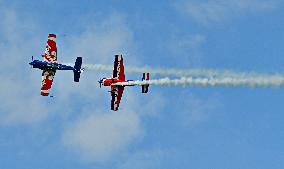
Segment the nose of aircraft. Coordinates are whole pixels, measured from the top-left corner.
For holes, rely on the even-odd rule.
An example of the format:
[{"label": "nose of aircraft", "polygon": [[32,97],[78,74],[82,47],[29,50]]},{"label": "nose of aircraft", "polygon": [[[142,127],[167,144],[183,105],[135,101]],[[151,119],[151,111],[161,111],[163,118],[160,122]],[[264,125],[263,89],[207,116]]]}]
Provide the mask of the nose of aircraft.
[{"label": "nose of aircraft", "polygon": [[34,62],[34,61],[33,61],[28,64],[32,67],[30,68],[33,68],[35,63]]},{"label": "nose of aircraft", "polygon": [[100,88],[101,88],[103,81],[103,79],[101,79],[97,82],[99,82]]}]

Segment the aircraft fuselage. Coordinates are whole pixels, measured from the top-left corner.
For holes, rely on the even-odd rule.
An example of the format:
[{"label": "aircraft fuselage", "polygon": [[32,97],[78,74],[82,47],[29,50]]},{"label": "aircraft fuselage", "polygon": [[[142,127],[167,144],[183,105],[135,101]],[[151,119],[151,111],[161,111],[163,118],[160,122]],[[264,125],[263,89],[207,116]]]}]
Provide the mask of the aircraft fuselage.
[{"label": "aircraft fuselage", "polygon": [[[120,80],[116,78],[103,78],[102,81],[102,85],[104,86],[108,86],[115,85],[115,83],[126,82],[133,81],[131,80],[125,80],[127,81],[123,80]],[[127,86],[135,86],[133,85],[124,85]]]},{"label": "aircraft fuselage", "polygon": [[57,63],[52,63],[44,61],[37,60],[33,60],[33,61],[29,63],[33,68],[37,68],[43,70],[49,69],[56,70],[75,70],[74,67],[61,64]]}]

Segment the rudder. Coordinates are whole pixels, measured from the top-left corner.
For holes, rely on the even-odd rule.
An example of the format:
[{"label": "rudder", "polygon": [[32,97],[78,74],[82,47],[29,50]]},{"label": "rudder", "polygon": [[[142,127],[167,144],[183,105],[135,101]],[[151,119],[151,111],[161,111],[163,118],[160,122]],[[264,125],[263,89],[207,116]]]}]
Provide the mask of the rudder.
[{"label": "rudder", "polygon": [[74,72],[74,82],[79,82],[81,72],[82,58],[83,57],[77,57],[77,59],[76,59],[73,72]]},{"label": "rudder", "polygon": [[[149,84],[145,84],[147,85],[142,85],[142,93],[148,93],[149,89]],[[149,73],[143,73],[142,81],[146,81],[145,80],[147,81],[150,80],[150,76]]]}]

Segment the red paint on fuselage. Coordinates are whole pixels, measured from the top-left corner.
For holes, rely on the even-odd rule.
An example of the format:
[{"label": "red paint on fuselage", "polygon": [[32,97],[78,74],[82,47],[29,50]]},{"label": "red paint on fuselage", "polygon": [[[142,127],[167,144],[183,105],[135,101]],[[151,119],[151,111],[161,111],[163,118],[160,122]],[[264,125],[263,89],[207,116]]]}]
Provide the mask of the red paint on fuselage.
[{"label": "red paint on fuselage", "polygon": [[105,78],[107,79],[103,79],[103,86],[111,86],[113,84],[120,82],[127,82],[129,81],[121,80],[120,80],[116,78]]}]

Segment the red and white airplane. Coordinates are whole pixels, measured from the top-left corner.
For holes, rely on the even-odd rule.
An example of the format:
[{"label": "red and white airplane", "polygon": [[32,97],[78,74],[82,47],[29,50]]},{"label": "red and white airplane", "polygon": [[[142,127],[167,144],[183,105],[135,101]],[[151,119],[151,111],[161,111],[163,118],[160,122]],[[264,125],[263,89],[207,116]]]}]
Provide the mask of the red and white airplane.
[{"label": "red and white airplane", "polygon": [[[103,84],[103,86],[111,86],[111,91],[109,91],[111,94],[112,99],[111,100],[111,110],[116,111],[118,110],[121,99],[123,94],[124,88],[126,86],[135,86],[132,84],[127,84],[133,80],[127,80],[125,79],[124,68],[123,59],[122,55],[115,55],[114,66],[113,73],[113,77],[111,78],[103,78],[99,81],[98,81],[100,84],[100,88]],[[142,86],[142,93],[146,93],[148,92],[149,84],[140,85]],[[142,81],[146,80],[147,82],[149,79],[149,73],[143,73],[143,76]]]},{"label": "red and white airplane", "polygon": [[74,67],[62,64],[57,63],[57,54],[56,35],[54,34],[49,34],[44,55],[42,55],[42,60],[33,60],[33,56],[32,58],[32,62],[28,63],[34,68],[40,69],[44,72],[42,72],[41,94],[43,96],[48,96],[49,94],[50,89],[52,85],[55,74],[57,70],[72,70],[74,74],[74,80],[75,82],[79,82],[80,77],[80,73],[84,70],[82,68],[81,70],[82,61],[82,57],[77,57]]}]

